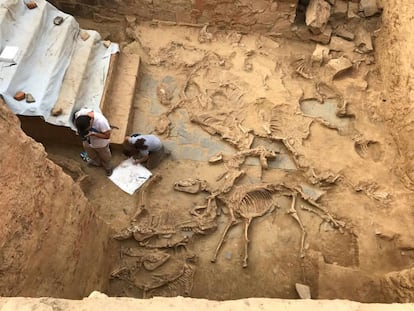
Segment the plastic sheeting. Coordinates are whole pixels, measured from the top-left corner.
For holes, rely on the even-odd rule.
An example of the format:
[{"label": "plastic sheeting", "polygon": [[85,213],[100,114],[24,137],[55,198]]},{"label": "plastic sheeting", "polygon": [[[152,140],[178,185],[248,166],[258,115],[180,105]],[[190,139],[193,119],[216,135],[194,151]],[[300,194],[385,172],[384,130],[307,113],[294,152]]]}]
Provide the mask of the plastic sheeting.
[{"label": "plastic sheeting", "polygon": [[[13,61],[0,61],[0,93],[8,106],[14,114],[29,116],[41,116],[48,122],[53,124],[72,127],[71,119],[74,112],[84,106],[98,111],[109,67],[110,55],[119,51],[118,45],[112,43],[108,48],[103,45],[99,34],[95,31],[87,30],[89,38],[83,41],[80,36],[81,29],[73,17],[60,11],[44,0],[36,0],[38,7],[33,9],[28,9],[22,0],[0,0],[0,54],[7,46],[18,47],[19,51]],[[12,97],[19,91],[32,94],[36,101],[28,104],[25,100],[17,101]],[[60,112],[53,117],[52,112],[57,102],[61,107]],[[54,19],[58,16],[63,17],[63,23],[59,25],[54,25]]]},{"label": "plastic sheeting", "polygon": [[127,193],[131,195],[145,183],[152,175],[150,171],[140,164],[134,164],[134,160],[131,158],[129,158],[120,164],[114,169],[112,175],[108,178],[120,188]]}]

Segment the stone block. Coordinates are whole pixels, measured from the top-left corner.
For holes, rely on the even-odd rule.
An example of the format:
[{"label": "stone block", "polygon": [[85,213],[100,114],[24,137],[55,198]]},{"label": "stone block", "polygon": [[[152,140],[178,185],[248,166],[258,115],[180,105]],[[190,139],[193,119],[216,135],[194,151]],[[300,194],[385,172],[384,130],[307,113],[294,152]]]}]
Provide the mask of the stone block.
[{"label": "stone block", "polygon": [[349,41],[353,41],[355,38],[355,37],[354,33],[345,28],[342,24],[335,29],[334,34],[339,37],[340,37]]},{"label": "stone block", "polygon": [[360,11],[362,11],[365,17],[373,16],[374,15],[380,12],[376,0],[361,0],[359,5]]},{"label": "stone block", "polygon": [[325,71],[326,75],[330,77],[332,81],[333,80],[341,75],[342,75],[349,70],[352,69],[352,62],[348,59],[344,57],[340,57],[340,58],[330,60],[325,67]]},{"label": "stone block", "polygon": [[359,12],[359,5],[358,3],[350,2],[348,4],[348,9],[347,18],[350,19],[360,19]]},{"label": "stone block", "polygon": [[317,63],[320,65],[321,65],[328,60],[329,56],[329,49],[328,47],[323,45],[317,44],[315,49],[313,53],[312,54],[311,59],[312,63]]},{"label": "stone block", "polygon": [[329,49],[333,51],[346,52],[353,51],[355,47],[355,44],[352,42],[341,38],[337,36],[332,36],[329,46]]},{"label": "stone block", "polygon": [[308,26],[312,33],[317,34],[322,34],[329,20],[331,12],[331,5],[324,0],[311,0],[307,8],[306,13],[306,25]]},{"label": "stone block", "polygon": [[358,52],[363,53],[369,53],[373,51],[374,50],[372,40],[371,33],[361,27],[357,31],[355,39],[355,42]]},{"label": "stone block", "polygon": [[348,7],[348,2],[343,0],[337,0],[335,4],[334,3],[331,17],[337,19],[343,19],[347,17]]}]

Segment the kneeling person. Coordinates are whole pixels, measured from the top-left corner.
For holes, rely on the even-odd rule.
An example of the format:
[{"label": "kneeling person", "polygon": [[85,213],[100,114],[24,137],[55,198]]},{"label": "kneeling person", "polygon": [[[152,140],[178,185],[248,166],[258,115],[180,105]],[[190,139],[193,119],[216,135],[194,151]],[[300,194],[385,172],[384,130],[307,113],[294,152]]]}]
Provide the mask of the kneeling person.
[{"label": "kneeling person", "polygon": [[165,150],[163,145],[159,138],[154,135],[149,135],[133,134],[130,136],[126,136],[124,141],[123,148],[123,152],[126,156],[130,157],[134,157],[136,163],[140,163],[147,167],[148,169],[152,169],[159,165],[165,154]]}]

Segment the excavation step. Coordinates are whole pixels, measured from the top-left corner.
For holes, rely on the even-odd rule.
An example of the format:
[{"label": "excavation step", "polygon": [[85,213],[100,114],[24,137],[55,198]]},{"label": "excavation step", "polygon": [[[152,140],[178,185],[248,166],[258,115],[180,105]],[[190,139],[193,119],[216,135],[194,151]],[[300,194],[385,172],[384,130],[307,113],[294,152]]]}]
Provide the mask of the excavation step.
[{"label": "excavation step", "polygon": [[118,56],[117,65],[111,67],[107,81],[108,85],[107,90],[104,94],[101,103],[101,109],[106,117],[108,118],[110,124],[113,128],[111,136],[111,142],[114,144],[122,144],[125,137],[130,129],[129,124],[131,120],[131,113],[134,100],[135,91],[138,84],[138,78],[140,59],[139,55],[123,53]]}]

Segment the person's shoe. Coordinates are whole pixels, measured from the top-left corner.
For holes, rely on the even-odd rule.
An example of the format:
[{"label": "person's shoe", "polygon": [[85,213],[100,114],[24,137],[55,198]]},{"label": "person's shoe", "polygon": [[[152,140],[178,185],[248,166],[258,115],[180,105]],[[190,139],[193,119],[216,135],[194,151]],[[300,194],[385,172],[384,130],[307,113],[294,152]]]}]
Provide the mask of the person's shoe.
[{"label": "person's shoe", "polygon": [[111,168],[109,169],[107,169],[106,172],[106,176],[108,176],[108,177],[112,175],[113,171],[113,169]]}]

